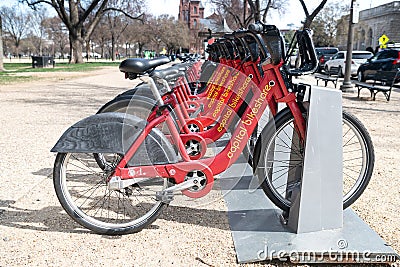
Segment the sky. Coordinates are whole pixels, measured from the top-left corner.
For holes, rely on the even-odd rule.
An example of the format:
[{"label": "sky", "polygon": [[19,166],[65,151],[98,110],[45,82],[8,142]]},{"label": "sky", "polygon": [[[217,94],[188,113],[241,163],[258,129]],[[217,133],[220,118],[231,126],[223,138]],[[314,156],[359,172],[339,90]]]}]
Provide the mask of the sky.
[{"label": "sky", "polygon": [[[299,26],[304,17],[302,8],[298,0],[289,0],[290,5],[288,9],[284,15],[274,14],[268,19],[267,23],[276,25],[280,28],[287,28],[287,24],[292,24]],[[179,10],[179,0],[147,0],[147,4],[148,10],[152,13],[157,16],[163,14],[169,14],[173,16],[177,17]],[[369,8],[378,6],[387,3],[395,1],[393,0],[355,0],[359,5],[359,11],[364,10]],[[320,0],[304,0],[310,12],[319,4]],[[11,6],[18,3],[18,0],[0,0],[0,6]],[[206,9],[205,12],[205,16],[210,15],[213,11],[208,3],[208,0],[201,0]],[[340,1],[340,0],[328,0],[328,4],[330,2]],[[351,0],[341,0],[346,2],[351,3]]]},{"label": "sky", "polygon": [[[287,28],[287,24],[300,25],[304,17],[302,8],[298,0],[289,0],[289,10],[283,15],[275,14],[266,22],[270,24],[275,24],[281,28]],[[177,17],[179,10],[179,0],[147,0],[149,9],[154,15],[169,14]],[[374,7],[387,3],[393,2],[395,0],[356,0],[356,3],[359,3],[359,11],[364,10],[369,8]],[[304,0],[308,8],[310,13],[321,1],[319,0]],[[207,3],[207,0],[202,0],[203,5],[205,6],[206,10],[205,9],[206,16],[213,12]],[[347,2],[350,6],[351,0],[344,0],[340,2]],[[328,2],[335,2],[339,0],[328,0]]]}]

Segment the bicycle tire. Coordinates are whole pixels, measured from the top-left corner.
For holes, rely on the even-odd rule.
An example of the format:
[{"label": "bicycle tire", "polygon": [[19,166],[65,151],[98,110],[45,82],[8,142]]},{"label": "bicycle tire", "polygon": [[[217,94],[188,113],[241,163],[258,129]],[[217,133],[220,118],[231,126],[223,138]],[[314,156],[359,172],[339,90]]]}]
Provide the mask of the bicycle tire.
[{"label": "bicycle tire", "polygon": [[[371,178],[374,166],[374,162],[375,158],[373,145],[369,134],[364,125],[353,115],[345,111],[343,111],[343,173],[343,181],[344,192],[343,201],[343,209],[345,209],[355,202],[359,198],[366,188]],[[285,133],[286,126],[293,131],[293,116],[289,109],[286,109],[268,123],[257,143],[254,158],[254,172],[259,177],[261,187],[267,196],[276,206],[285,211],[289,211],[291,203],[286,194],[286,187],[294,186],[286,183],[280,184],[276,181],[280,178],[273,178],[273,161],[268,162],[272,155],[277,156],[276,153],[285,153],[285,151],[279,151],[272,146],[280,133]],[[303,155],[304,149],[300,142],[295,146],[298,150],[296,154],[301,155],[301,157],[292,159],[292,162],[288,161],[286,166],[278,166],[281,170],[286,167],[288,171],[293,175],[300,176],[294,184],[301,179],[301,174],[295,174],[296,170],[303,165]],[[362,165],[358,166],[359,162],[354,162],[357,158],[351,153],[355,153],[359,150],[354,150],[358,143],[354,143],[355,147],[348,147],[351,140],[358,141],[362,155]],[[354,182],[349,189],[348,181],[357,176]],[[357,173],[353,168],[360,168]],[[349,174],[349,169],[354,175]],[[307,116],[304,111],[303,116]],[[290,149],[288,145],[287,149]],[[284,148],[280,147],[280,150]]]},{"label": "bicycle tire", "polygon": [[96,163],[92,154],[76,153],[58,153],[55,161],[53,173],[53,180],[55,191],[60,203],[69,216],[82,226],[98,234],[113,235],[120,235],[138,232],[147,227],[156,220],[166,204],[160,201],[156,200],[154,191],[159,191],[169,186],[167,179],[161,178],[149,178],[148,181],[139,182],[121,190],[110,190],[105,179],[110,172],[101,169]]}]

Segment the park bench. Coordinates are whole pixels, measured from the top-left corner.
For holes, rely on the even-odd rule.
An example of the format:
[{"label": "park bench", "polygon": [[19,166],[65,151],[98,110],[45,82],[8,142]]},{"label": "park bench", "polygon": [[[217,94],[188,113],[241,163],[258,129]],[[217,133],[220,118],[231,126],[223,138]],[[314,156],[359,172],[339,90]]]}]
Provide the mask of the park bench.
[{"label": "park bench", "polygon": [[337,83],[339,78],[339,68],[336,70],[329,70],[323,74],[317,74],[314,76],[317,82],[317,86],[320,80],[324,82],[326,88],[328,82],[332,82],[335,86],[335,88],[337,87]]},{"label": "park bench", "polygon": [[390,86],[383,86],[382,84],[382,79],[377,77],[381,77],[382,73],[378,71],[374,78],[374,79],[373,83],[362,82],[356,81],[353,82],[358,91],[358,95],[357,96],[359,99],[360,95],[360,91],[365,88],[369,90],[374,101],[376,98],[376,94],[380,92],[382,92],[385,96],[385,97],[389,102],[392,89],[395,83],[400,77],[400,70],[398,71],[397,71],[394,77],[391,81],[387,80],[383,80],[387,84],[391,83],[390,84]]}]

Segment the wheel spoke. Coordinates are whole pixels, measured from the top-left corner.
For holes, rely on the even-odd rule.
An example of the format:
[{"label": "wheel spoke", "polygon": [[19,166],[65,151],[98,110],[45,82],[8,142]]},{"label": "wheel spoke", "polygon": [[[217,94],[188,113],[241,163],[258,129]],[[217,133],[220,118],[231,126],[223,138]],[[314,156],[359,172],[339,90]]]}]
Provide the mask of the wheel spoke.
[{"label": "wheel spoke", "polygon": [[[302,167],[303,161],[303,147],[302,143],[298,142],[299,138],[296,134],[293,124],[293,117],[289,112],[288,114],[277,119],[274,126],[269,125],[270,129],[266,129],[266,132],[272,134],[264,136],[266,146],[261,155],[260,166],[257,166],[257,174],[264,184],[263,189],[269,197],[276,205],[285,210],[288,210],[291,204],[285,189],[288,179],[292,180],[297,173],[297,169]],[[347,207],[356,200],[365,188],[371,176],[374,156],[372,147],[370,138],[365,128],[357,119],[343,111],[343,144],[343,192],[344,206]],[[300,172],[297,180],[301,179],[301,174]]]},{"label": "wheel spoke", "polygon": [[[56,173],[60,173],[55,180],[55,186],[60,188],[56,191],[65,210],[70,214],[72,218],[91,230],[98,231],[101,229],[106,233],[120,229],[120,225],[124,225],[124,231],[133,231],[150,223],[155,219],[164,204],[155,199],[156,192],[163,190],[167,184],[165,178],[149,178],[149,181],[145,181],[123,189],[117,190],[112,190],[108,188],[107,181],[108,173],[112,173],[111,170],[107,171],[102,171],[93,158],[91,162],[87,155],[83,154],[66,154],[62,160],[62,164]],[[115,166],[115,162],[119,161],[120,155],[106,155],[107,163]]]}]

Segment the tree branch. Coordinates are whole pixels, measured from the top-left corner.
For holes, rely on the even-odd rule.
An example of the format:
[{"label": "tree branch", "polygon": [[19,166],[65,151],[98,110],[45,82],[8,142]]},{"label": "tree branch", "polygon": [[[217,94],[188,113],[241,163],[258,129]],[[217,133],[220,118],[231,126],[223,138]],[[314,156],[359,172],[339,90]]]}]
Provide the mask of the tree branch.
[{"label": "tree branch", "polygon": [[254,4],[253,0],[248,0],[248,3],[250,7],[251,11],[251,13],[249,17],[253,17],[254,19],[254,15],[256,12],[256,8]]},{"label": "tree branch", "polygon": [[229,13],[228,14],[232,15],[235,21],[242,27],[244,27],[244,25],[240,18],[237,14],[233,12],[228,9],[225,10]]},{"label": "tree branch", "polygon": [[318,6],[313,12],[311,15],[309,14],[307,9],[305,5],[303,0],[299,0],[303,6],[303,8],[305,11],[306,15],[306,19],[303,25],[304,25],[304,28],[310,28],[312,22],[316,15],[321,11],[325,4],[326,4],[327,0],[322,0],[322,1]]},{"label": "tree branch", "polygon": [[309,16],[309,12],[304,2],[304,0],[299,0],[303,8],[304,12],[307,18]]},{"label": "tree branch", "polygon": [[[109,0],[105,0],[99,8],[96,13],[93,20],[89,25],[87,28],[86,34],[89,38],[90,37],[96,26],[100,20],[102,16],[104,13],[105,6],[107,5],[108,1]],[[84,25],[83,24],[86,19],[82,19],[82,17],[79,22],[80,25]]]},{"label": "tree branch", "polygon": [[263,18],[263,22],[266,22],[266,18],[271,5],[272,0],[268,0],[266,8],[264,9]]},{"label": "tree branch", "polygon": [[56,0],[52,0],[52,5],[56,11],[61,20],[62,20],[70,32],[72,31],[72,27],[71,23],[70,18],[66,12],[64,5],[64,1],[62,0],[57,0],[57,4],[55,1]]},{"label": "tree branch", "polygon": [[325,4],[326,4],[327,0],[323,0],[313,12],[311,15],[311,19],[314,19],[317,14],[321,11]]},{"label": "tree branch", "polygon": [[36,7],[35,6],[39,4],[45,3],[46,4],[53,5],[51,4],[53,3],[48,0],[37,0],[32,2],[27,0],[20,0],[21,3],[27,3],[29,7],[30,7],[35,10],[36,10]]},{"label": "tree branch", "polygon": [[[101,1],[99,0],[95,0],[93,1],[92,1],[91,5],[87,8],[82,16],[82,18],[80,18],[80,20],[85,21],[86,19],[98,4]],[[105,6],[108,2],[108,0],[104,0],[104,2],[102,3],[103,9]]]},{"label": "tree branch", "polygon": [[103,10],[104,13],[108,11],[115,11],[119,12],[123,14],[127,17],[134,20],[138,20],[142,22],[142,24],[144,23],[143,19],[145,14],[143,13],[135,17],[132,16],[123,10],[118,8],[110,7],[111,8],[107,8]]}]

